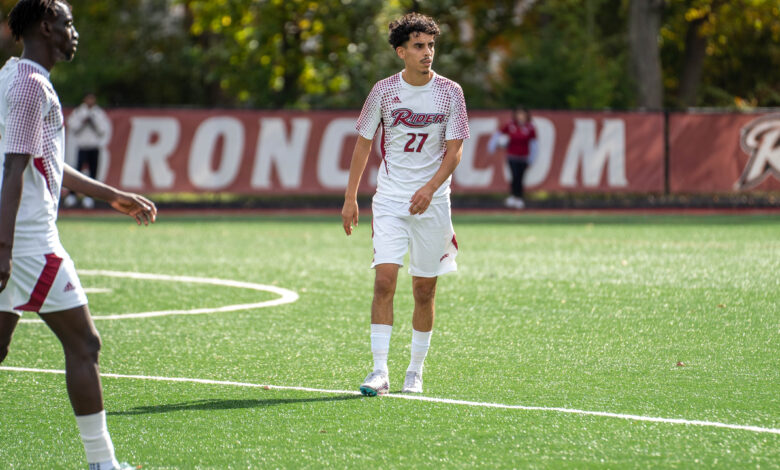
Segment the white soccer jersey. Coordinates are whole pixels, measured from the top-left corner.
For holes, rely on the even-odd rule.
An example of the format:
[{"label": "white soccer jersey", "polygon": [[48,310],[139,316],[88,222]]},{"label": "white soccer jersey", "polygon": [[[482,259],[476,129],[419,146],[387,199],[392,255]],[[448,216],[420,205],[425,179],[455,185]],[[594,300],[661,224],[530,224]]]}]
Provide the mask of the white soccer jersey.
[{"label": "white soccer jersey", "polygon": [[[416,191],[429,182],[439,168],[445,153],[447,140],[467,139],[469,135],[468,118],[462,89],[457,83],[434,73],[433,78],[424,86],[414,86],[404,82],[401,72],[376,83],[366,100],[356,126],[360,136],[372,140],[381,123],[381,144],[382,164],[377,179],[377,196],[397,201],[408,202]],[[434,194],[433,203],[447,201],[450,193],[450,177]]]},{"label": "white soccer jersey", "polygon": [[[60,245],[56,224],[57,211],[64,168],[64,122],[59,99],[49,79],[49,72],[39,64],[26,59],[10,58],[0,71],[0,162],[4,162],[6,154],[27,154],[33,157],[23,175],[23,189],[15,227],[13,256],[26,256],[53,253]],[[0,188],[2,184],[2,172],[0,172]]]}]

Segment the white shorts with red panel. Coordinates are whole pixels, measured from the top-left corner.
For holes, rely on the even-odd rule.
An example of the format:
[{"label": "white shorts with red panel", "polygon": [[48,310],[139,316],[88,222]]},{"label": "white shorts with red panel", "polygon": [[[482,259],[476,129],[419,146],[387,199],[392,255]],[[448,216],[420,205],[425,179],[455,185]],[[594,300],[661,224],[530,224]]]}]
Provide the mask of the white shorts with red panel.
[{"label": "white shorts with red panel", "polygon": [[423,214],[409,215],[410,202],[401,202],[375,197],[372,206],[373,213],[372,232],[374,250],[373,269],[376,265],[389,263],[402,266],[407,250],[410,255],[409,274],[419,277],[435,277],[457,270],[457,265],[455,260],[458,250],[457,243],[451,220],[450,201],[430,205]]},{"label": "white shorts with red panel", "polygon": [[74,264],[69,255],[63,250],[59,250],[54,253],[43,255],[13,257],[10,279],[6,287],[0,294],[0,311],[14,313],[21,315],[23,311],[36,312],[42,314],[62,311],[82,306],[87,304],[87,298],[77,275]]}]

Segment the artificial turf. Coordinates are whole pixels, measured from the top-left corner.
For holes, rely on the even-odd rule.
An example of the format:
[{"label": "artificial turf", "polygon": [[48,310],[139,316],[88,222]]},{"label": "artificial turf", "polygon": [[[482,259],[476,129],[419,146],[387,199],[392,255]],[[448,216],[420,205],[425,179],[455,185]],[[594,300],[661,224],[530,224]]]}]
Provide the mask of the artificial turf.
[{"label": "artificial turf", "polygon": [[[109,427],[119,458],[148,469],[377,467],[454,468],[685,468],[697,466],[731,468],[778,468],[780,463],[780,224],[778,216],[474,215],[454,217],[459,246],[458,272],[439,279],[436,323],[424,374],[425,396],[485,403],[571,409],[754,426],[771,432],[577,414],[550,409],[526,410],[407,400],[392,397],[364,398],[338,390],[355,391],[372,366],[367,333],[372,290],[370,218],[365,216],[354,236],[346,238],[339,217],[166,217],[164,212],[155,226],[140,228],[124,218],[65,218],[59,222],[62,241],[80,269],[151,273],[225,279],[271,285],[296,291],[300,299],[287,305],[220,313],[95,321],[103,339],[101,371],[112,374],[191,378],[332,390],[327,392],[109,377],[103,379]],[[0,463],[5,468],[83,468],[85,459],[60,374],[0,370]],[[258,302],[274,298],[275,294],[222,286],[84,275],[84,287],[110,290],[89,295],[93,316],[173,309],[189,309]],[[20,323],[4,366],[62,370],[64,358],[55,338],[42,323]],[[398,393],[409,358],[412,301],[410,276],[402,268],[395,303],[396,318],[390,350],[391,393]]]}]

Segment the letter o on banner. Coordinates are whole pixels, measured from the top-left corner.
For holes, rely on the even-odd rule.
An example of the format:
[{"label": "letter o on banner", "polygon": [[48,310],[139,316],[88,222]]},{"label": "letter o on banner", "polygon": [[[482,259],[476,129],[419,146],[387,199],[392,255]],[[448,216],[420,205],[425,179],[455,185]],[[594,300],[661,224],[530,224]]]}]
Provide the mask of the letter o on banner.
[{"label": "letter o on banner", "polygon": [[[188,167],[189,180],[197,189],[212,190],[222,189],[229,186],[234,182],[240,167],[244,144],[244,128],[240,121],[234,118],[226,117],[214,117],[206,120],[198,127],[192,143]],[[222,138],[222,157],[219,168],[212,170],[215,155],[215,148],[221,136]]]}]

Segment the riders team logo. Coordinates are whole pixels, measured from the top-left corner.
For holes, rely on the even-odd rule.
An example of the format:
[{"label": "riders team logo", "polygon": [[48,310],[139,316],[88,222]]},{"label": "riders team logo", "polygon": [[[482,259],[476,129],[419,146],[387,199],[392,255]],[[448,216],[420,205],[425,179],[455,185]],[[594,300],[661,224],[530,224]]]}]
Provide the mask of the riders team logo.
[{"label": "riders team logo", "polygon": [[741,130],[740,147],[751,157],[739,179],[735,184],[735,189],[742,190],[755,188],[771,175],[780,180],[780,114],[776,113],[761,117],[750,122]]},{"label": "riders team logo", "polygon": [[395,127],[401,124],[403,124],[408,127],[417,128],[422,128],[432,124],[438,124],[444,122],[446,115],[441,113],[416,113],[407,108],[400,108],[392,111],[391,115],[394,119],[392,125],[389,127]]}]

